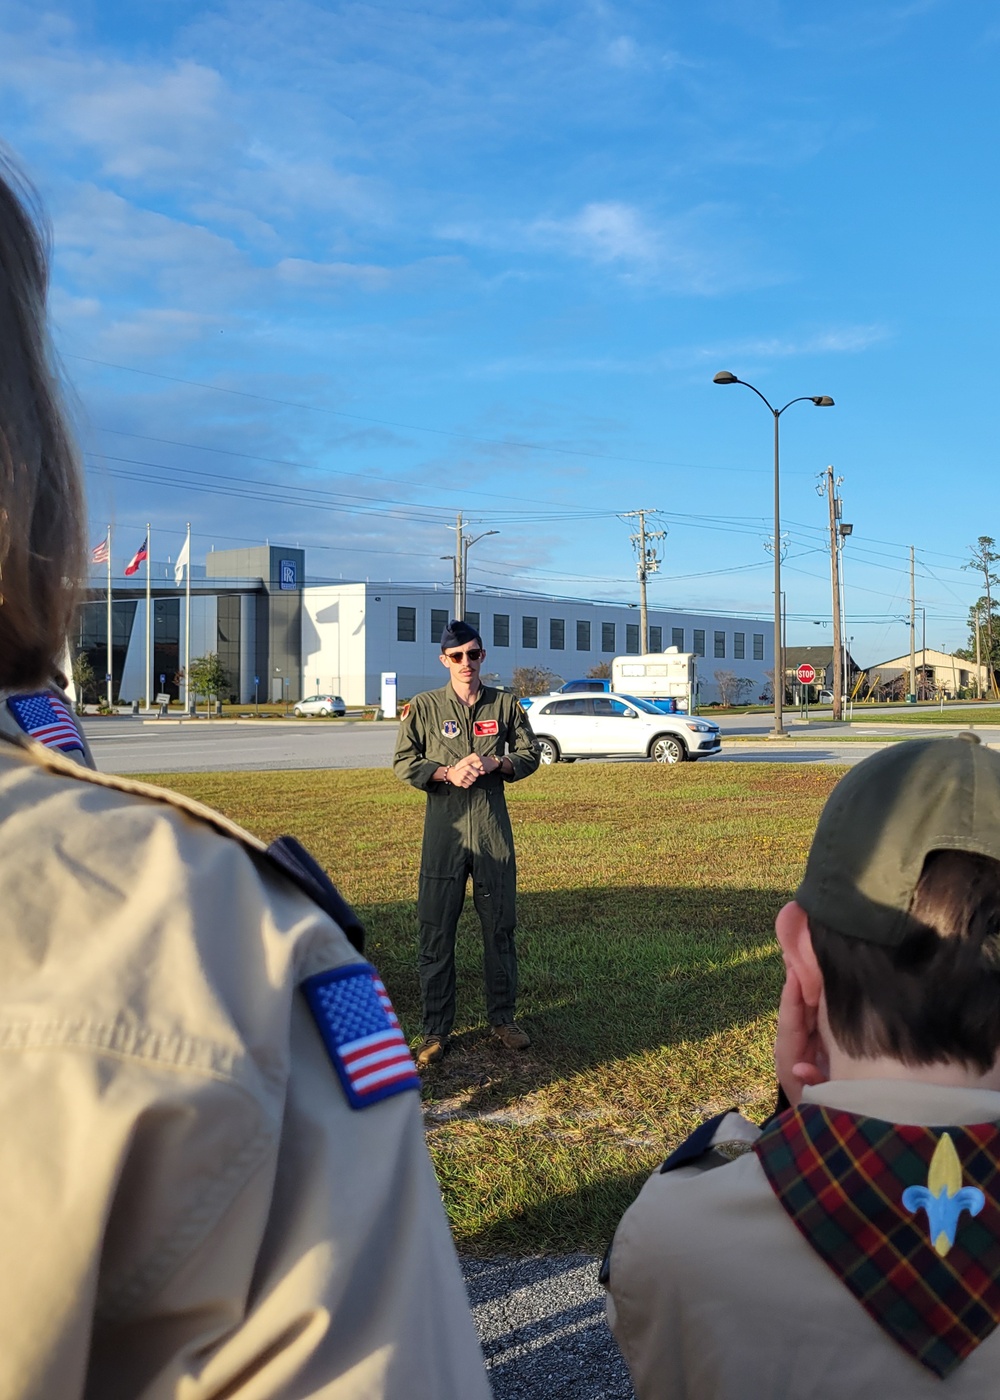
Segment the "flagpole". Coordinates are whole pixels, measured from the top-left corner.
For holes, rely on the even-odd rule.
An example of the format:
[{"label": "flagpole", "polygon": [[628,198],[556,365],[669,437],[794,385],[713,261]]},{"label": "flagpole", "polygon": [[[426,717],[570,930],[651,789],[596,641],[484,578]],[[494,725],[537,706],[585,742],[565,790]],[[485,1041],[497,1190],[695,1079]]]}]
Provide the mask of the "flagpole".
[{"label": "flagpole", "polygon": [[151,710],[153,701],[152,690],[152,616],[151,593],[151,551],[150,524],[147,522],[146,546],[147,552],[146,561],[146,708]]},{"label": "flagpole", "polygon": [[112,709],[113,685],[113,601],[112,578],[112,556],[111,552],[112,536],[112,527],[109,522],[107,533],[107,645],[106,678],[107,704],[108,708]]},{"label": "flagpole", "polygon": [[191,524],[187,522],[187,543],[185,617],[185,660],[184,664],[185,686],[185,710],[189,711],[190,684],[189,680],[190,664],[191,591]]}]

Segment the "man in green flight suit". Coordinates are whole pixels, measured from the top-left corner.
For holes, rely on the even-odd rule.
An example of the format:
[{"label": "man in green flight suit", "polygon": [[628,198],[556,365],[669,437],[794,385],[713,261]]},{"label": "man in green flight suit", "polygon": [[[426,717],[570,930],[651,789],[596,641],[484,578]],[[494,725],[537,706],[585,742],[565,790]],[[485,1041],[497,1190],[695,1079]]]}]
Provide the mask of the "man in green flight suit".
[{"label": "man in green flight suit", "polygon": [[439,690],[420,693],[402,711],[394,768],[398,777],[427,794],[417,910],[420,923],[419,967],[425,1036],[416,1060],[424,1068],[444,1056],[455,1015],[455,935],[469,876],[472,880],[474,904],[482,925],[487,1015],[495,1036],[510,1050],[528,1047],[530,1038],[514,1021],[517,980],[515,932],[516,867],[504,784],[531,775],[539,766],[539,754],[524,711],[514,695],[480,684],[480,670],[486,653],[478,632],[466,622],[452,620],[441,637],[441,662],[449,670],[449,683]]}]

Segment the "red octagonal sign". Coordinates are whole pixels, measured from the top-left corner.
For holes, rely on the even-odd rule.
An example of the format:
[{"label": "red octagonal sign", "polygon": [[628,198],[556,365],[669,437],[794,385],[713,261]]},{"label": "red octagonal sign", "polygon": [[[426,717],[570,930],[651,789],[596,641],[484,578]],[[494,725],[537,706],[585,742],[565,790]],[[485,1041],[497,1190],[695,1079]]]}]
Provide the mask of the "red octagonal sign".
[{"label": "red octagonal sign", "polygon": [[803,663],[798,666],[795,674],[798,681],[803,684],[810,685],[815,681],[816,675],[815,667],[808,663]]}]

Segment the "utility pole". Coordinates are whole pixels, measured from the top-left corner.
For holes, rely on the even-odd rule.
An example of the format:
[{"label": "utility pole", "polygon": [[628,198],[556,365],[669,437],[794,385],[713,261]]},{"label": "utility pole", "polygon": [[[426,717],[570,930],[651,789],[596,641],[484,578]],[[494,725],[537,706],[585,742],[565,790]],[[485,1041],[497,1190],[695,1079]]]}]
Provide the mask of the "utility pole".
[{"label": "utility pole", "polygon": [[645,516],[657,513],[652,507],[623,513],[622,519],[637,517],[639,522],[639,532],[630,536],[631,540],[637,551],[637,568],[640,596],[640,611],[641,653],[645,654],[649,649],[648,610],[647,605],[647,576],[658,571],[660,562],[655,550],[647,541],[666,539],[666,531],[646,531]]},{"label": "utility pole", "polygon": [[980,606],[978,600],[975,606],[975,631],[976,653],[976,683],[977,699],[982,699],[981,654],[980,623]]},{"label": "utility pole", "polygon": [[836,489],[844,478],[834,479],[833,468],[831,464],[824,473],[826,494],[828,495],[830,543],[832,599],[833,645],[833,721],[841,721],[843,711],[843,687],[844,673],[842,651],[839,562],[840,539],[838,526],[842,508]]},{"label": "utility pole", "polygon": [[459,620],[463,617],[465,597],[464,570],[463,516],[461,511],[458,511],[455,529],[456,537],[454,560],[454,587],[453,614],[454,618]]},{"label": "utility pole", "polygon": [[[468,549],[484,537],[499,534],[498,530],[488,530],[474,537],[464,534],[463,512],[459,511],[456,518],[455,533],[456,539],[454,559],[454,582],[453,617],[460,620],[465,618],[468,572]],[[440,556],[445,559],[450,556]]]},{"label": "utility pole", "polygon": [[915,585],[914,546],[909,546],[910,554],[910,696],[915,704],[916,696],[915,638]]}]

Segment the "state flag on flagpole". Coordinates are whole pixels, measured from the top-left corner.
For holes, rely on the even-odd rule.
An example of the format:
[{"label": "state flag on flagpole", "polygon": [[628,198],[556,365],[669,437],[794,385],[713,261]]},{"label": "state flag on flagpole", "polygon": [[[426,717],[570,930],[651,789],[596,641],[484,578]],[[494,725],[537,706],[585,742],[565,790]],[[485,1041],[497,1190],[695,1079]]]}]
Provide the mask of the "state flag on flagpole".
[{"label": "state flag on flagpole", "polygon": [[100,564],[108,562],[110,555],[110,550],[109,541],[106,536],[98,545],[93,548],[91,557],[94,564]]},{"label": "state flag on flagpole", "polygon": [[148,535],[140,547],[124,570],[125,577],[133,575],[138,571],[140,564],[148,558]]},{"label": "state flag on flagpole", "polygon": [[179,586],[183,580],[185,567],[190,568],[190,537],[187,537],[177,557],[174,567],[175,583]]}]

